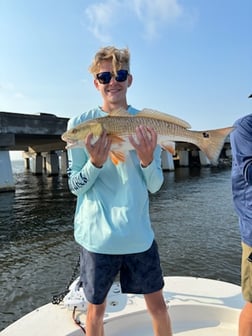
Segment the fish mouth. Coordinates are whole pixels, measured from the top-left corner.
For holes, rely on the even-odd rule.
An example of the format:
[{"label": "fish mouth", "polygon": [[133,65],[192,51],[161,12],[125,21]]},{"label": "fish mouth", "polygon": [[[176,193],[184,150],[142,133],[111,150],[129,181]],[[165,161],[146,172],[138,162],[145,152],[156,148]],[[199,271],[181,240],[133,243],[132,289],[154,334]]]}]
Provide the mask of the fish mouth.
[{"label": "fish mouth", "polygon": [[67,139],[62,139],[70,145],[75,144],[77,140],[71,139],[65,138]]},{"label": "fish mouth", "polygon": [[68,141],[67,137],[63,134],[62,133],[61,138],[62,140],[66,142]]},{"label": "fish mouth", "polygon": [[70,144],[75,143],[73,142],[77,141],[71,138],[68,138],[64,133],[61,137],[61,139],[65,142],[69,143]]}]

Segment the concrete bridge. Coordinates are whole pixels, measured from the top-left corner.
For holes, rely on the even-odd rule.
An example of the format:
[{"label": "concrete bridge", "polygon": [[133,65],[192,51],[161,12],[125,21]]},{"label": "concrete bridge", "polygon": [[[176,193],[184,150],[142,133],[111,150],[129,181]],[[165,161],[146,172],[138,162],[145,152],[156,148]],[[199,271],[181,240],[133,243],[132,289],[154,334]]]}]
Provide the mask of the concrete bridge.
[{"label": "concrete bridge", "polygon": [[[43,113],[33,114],[27,114],[0,112],[0,191],[10,191],[15,190],[15,184],[13,180],[10,156],[8,151],[23,151],[23,157],[25,161],[26,168],[31,170],[35,174],[42,174],[44,170],[49,176],[59,174],[66,175],[67,163],[67,155],[65,149],[65,143],[61,139],[61,134],[66,130],[68,118],[64,118],[58,117],[52,114]],[[162,152],[162,164],[164,170],[174,170],[175,165],[184,166],[197,165],[206,166],[210,164],[209,160],[206,157],[196,146],[188,143],[176,143],[176,150],[177,156],[175,157],[166,152]],[[230,146],[228,138],[222,150],[230,156]]]},{"label": "concrete bridge", "polygon": [[0,147],[9,150],[18,150],[27,151],[40,152],[64,149],[65,143],[60,139],[60,135],[66,130],[68,118],[61,118],[54,115],[53,114],[41,113],[33,115],[31,114],[24,114],[16,113],[0,112]]},{"label": "concrete bridge", "polygon": [[[26,161],[26,166],[31,169],[34,174],[41,174],[45,166],[49,176],[50,175],[59,174],[59,160],[57,151],[63,151],[61,163],[61,167],[66,171],[66,161],[65,142],[62,141],[60,135],[66,130],[68,118],[61,118],[54,115],[45,113],[31,114],[27,114],[0,112],[0,191],[7,191],[15,189],[12,173],[9,151],[23,151],[23,156]],[[31,159],[31,166],[30,163],[30,157]]]}]

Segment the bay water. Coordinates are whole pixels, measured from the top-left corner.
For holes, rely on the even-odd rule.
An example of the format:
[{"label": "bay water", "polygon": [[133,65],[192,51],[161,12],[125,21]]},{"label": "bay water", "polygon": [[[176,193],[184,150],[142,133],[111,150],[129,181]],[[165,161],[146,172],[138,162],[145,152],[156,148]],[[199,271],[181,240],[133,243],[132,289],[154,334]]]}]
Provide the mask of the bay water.
[{"label": "bay water", "polygon": [[[71,278],[79,256],[79,246],[75,243],[73,235],[73,219],[76,199],[69,191],[66,177],[58,176],[49,177],[45,174],[37,177],[25,169],[22,161],[13,161],[13,172],[16,185],[15,192],[0,193],[0,263],[1,267],[0,278],[0,331],[25,314],[51,301],[53,296],[58,294],[65,289]],[[150,196],[150,210],[153,226],[158,244],[164,275],[171,276],[186,276],[203,277],[231,282],[240,285],[240,270],[241,248],[237,216],[234,211],[232,201],[230,174],[230,168],[197,167],[191,168],[180,167],[172,171],[164,172],[165,180],[161,190],[155,194]]]}]

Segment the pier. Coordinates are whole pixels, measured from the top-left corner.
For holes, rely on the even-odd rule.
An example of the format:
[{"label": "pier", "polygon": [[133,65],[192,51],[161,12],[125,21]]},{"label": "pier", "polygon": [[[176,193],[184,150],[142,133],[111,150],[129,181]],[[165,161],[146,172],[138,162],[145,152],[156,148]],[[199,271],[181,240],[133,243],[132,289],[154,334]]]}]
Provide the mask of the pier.
[{"label": "pier", "polygon": [[[58,117],[53,114],[44,113],[32,114],[26,114],[6,112],[0,112],[0,191],[15,191],[15,185],[12,174],[12,169],[9,151],[22,151],[25,162],[25,168],[30,169],[33,174],[43,174],[45,171],[48,176],[61,174],[66,177],[67,163],[67,154],[65,148],[66,143],[61,140],[61,135],[66,129],[69,118]],[[164,151],[162,153],[162,166],[163,170],[173,170],[178,166],[209,166],[210,162],[205,155],[194,144],[182,143],[176,143],[176,156]],[[229,138],[227,138],[220,157],[227,158],[231,157],[230,145]]]}]

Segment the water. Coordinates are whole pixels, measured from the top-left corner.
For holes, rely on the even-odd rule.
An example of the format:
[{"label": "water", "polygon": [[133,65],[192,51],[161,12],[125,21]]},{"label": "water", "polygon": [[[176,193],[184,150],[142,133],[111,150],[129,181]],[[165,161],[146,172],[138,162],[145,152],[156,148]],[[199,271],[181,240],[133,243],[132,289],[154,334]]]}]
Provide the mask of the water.
[{"label": "water", "polygon": [[[23,163],[18,161],[13,164],[14,177],[16,182],[16,193],[0,193],[0,261],[1,265],[0,282],[1,312],[0,330],[30,311],[51,301],[53,295],[57,294],[64,290],[71,277],[78,258],[79,248],[73,239],[73,218],[75,206],[75,198],[68,190],[66,178],[60,177],[35,176],[28,172],[24,172]],[[241,251],[237,217],[234,212],[231,198],[230,169],[196,168],[179,168],[174,172],[165,172],[165,184],[158,193],[150,197],[150,211],[161,257],[161,261],[165,275],[169,275],[206,277],[240,284],[240,263]]]}]

